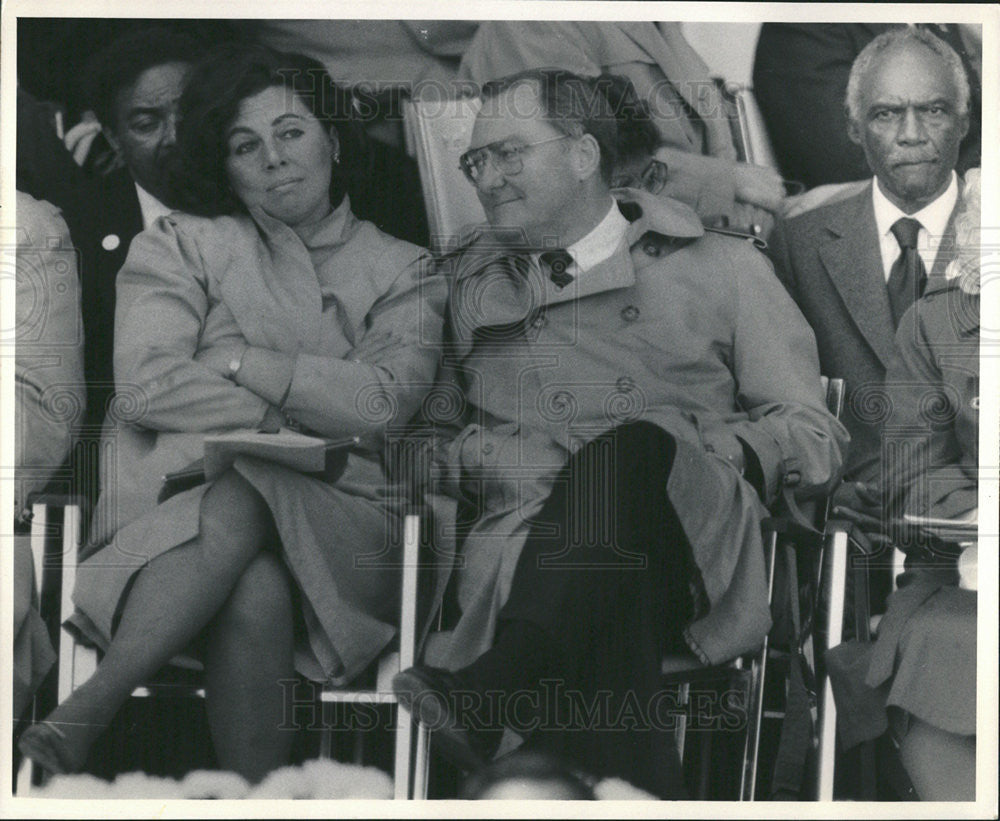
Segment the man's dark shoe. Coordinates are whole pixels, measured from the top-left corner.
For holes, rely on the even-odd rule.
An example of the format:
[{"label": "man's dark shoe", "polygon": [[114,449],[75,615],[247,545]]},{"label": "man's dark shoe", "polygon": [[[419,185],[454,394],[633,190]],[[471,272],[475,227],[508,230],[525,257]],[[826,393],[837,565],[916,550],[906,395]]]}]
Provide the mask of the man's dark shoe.
[{"label": "man's dark shoe", "polygon": [[419,723],[433,732],[433,741],[448,760],[467,772],[475,771],[489,762],[496,750],[502,733],[499,729],[487,730],[476,729],[471,714],[460,715],[460,706],[476,702],[482,697],[454,674],[442,669],[426,666],[414,666],[396,675],[393,680],[393,689],[402,708],[410,712]]}]

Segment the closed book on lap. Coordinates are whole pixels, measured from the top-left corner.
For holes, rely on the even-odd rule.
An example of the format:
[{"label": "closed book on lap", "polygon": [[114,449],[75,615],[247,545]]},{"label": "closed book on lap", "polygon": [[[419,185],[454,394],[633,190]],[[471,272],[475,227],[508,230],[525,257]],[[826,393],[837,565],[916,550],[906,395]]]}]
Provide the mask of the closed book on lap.
[{"label": "closed book on lap", "polygon": [[246,456],[270,461],[303,473],[316,475],[329,480],[336,479],[346,463],[348,449],[358,443],[357,437],[333,439],[312,436],[285,429],[272,433],[264,433],[252,430],[206,435],[204,441],[204,473],[208,481],[214,480],[229,468],[237,457]]},{"label": "closed book on lap", "polygon": [[346,464],[349,449],[358,442],[357,438],[330,439],[310,436],[287,430],[272,433],[247,430],[206,436],[204,441],[205,456],[180,470],[166,474],[157,501],[162,503],[174,495],[215,479],[231,466],[237,457],[243,455],[272,461],[303,473],[314,475],[327,481],[336,481]]}]

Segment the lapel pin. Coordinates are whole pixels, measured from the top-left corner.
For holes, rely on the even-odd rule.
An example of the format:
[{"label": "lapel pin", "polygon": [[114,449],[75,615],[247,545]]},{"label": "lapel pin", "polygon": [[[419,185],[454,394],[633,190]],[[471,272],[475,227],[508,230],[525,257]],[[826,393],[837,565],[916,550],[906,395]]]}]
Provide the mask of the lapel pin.
[{"label": "lapel pin", "polygon": [[102,240],[102,248],[107,251],[113,251],[118,248],[121,243],[119,236],[115,234],[108,234]]}]

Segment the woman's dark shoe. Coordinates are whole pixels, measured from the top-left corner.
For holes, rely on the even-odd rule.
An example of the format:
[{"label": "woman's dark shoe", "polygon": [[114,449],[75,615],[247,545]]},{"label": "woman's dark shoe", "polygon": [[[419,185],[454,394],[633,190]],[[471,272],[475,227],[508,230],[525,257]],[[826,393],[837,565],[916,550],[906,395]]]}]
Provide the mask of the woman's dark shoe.
[{"label": "woman's dark shoe", "polygon": [[66,742],[66,734],[52,722],[42,721],[27,728],[20,737],[18,746],[22,755],[30,759],[51,774],[67,774],[79,772],[83,767],[83,762],[77,762],[73,757]]},{"label": "woman's dark shoe", "polygon": [[393,680],[393,688],[401,707],[409,711],[419,723],[433,732],[433,739],[443,756],[465,771],[475,771],[489,762],[499,745],[502,728],[478,728],[470,710],[461,711],[459,705],[476,704],[483,697],[454,674],[442,669],[426,666],[414,666],[396,675]]}]

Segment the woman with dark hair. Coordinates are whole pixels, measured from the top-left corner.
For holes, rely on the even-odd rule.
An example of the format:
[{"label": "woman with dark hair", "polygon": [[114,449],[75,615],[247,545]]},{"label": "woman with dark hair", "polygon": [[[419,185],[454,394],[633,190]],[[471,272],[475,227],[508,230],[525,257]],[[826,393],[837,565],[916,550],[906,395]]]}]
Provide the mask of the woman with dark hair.
[{"label": "woman with dark hair", "polygon": [[[104,479],[92,550],[78,568],[76,625],[106,651],[95,675],[21,738],[21,751],[53,773],[82,769],[88,749],[134,688],[182,651],[203,658],[210,726],[219,764],[254,781],[287,761],[291,744],[280,683],[298,672],[316,681],[346,683],[367,667],[391,640],[396,572],[389,526],[398,511],[385,471],[382,447],[388,427],[404,424],[418,407],[435,374],[446,284],[429,270],[427,253],[354,218],[344,184],[355,158],[350,106],[317,62],[259,47],[231,45],[217,47],[193,70],[181,103],[174,201],[188,212],[162,218],[135,239],[118,280],[115,367],[119,404],[106,431]],[[163,475],[181,470],[202,456],[205,433],[281,426],[335,438],[358,437],[338,478],[303,473],[243,455],[220,478],[160,500]]]}]

